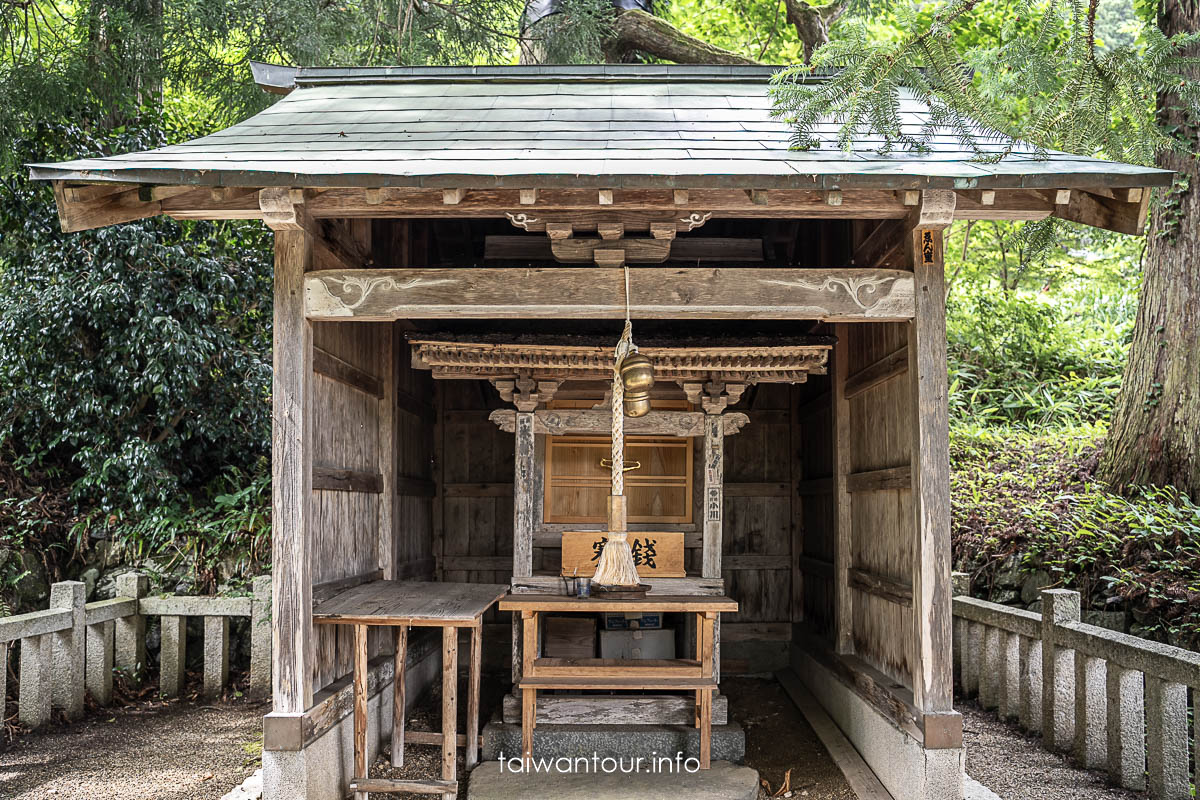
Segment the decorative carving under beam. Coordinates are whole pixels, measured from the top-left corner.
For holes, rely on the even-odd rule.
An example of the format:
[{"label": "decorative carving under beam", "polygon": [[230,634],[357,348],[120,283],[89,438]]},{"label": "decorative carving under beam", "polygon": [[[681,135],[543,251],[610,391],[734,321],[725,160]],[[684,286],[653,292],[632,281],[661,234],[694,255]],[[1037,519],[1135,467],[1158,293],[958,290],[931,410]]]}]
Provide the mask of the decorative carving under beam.
[{"label": "decorative carving under beam", "polygon": [[[389,269],[314,271],[305,276],[305,306],[308,319],[380,321],[445,318],[624,319],[624,278],[621,269],[540,268],[519,270],[484,268],[401,268]],[[901,321],[913,318],[913,277],[909,271],[876,269],[638,268],[630,270],[631,315],[644,319],[694,319],[698,314],[715,319],[805,319],[835,321]]]},{"label": "decorative carving under beam", "polygon": [[711,380],[706,383],[678,381],[690,403],[698,405],[708,414],[722,414],[728,406],[737,404],[747,387],[747,383],[728,383],[722,380]]},{"label": "decorative carving under beam", "polygon": [[540,404],[548,404],[552,399],[562,381],[558,380],[534,380],[526,373],[514,379],[493,379],[492,382],[503,401],[514,404],[517,409],[523,412],[534,411]]},{"label": "decorative carving under beam", "polygon": [[[583,435],[611,433],[611,413],[606,410],[579,409],[575,410],[537,410],[533,412],[534,433],[540,435]],[[625,419],[625,435],[641,435],[683,437],[702,436],[705,432],[705,421],[712,418],[702,412],[652,411],[641,417]],[[514,433],[518,411],[498,408],[489,415],[489,419],[504,431]],[[727,413],[720,415],[725,436],[736,435],[749,420],[745,413]]]},{"label": "decorative carving under beam", "polygon": [[661,212],[653,214],[610,211],[574,212],[567,214],[560,212],[543,213],[528,209],[516,211],[505,211],[504,215],[513,226],[529,232],[546,233],[553,238],[569,238],[577,234],[598,233],[604,239],[604,231],[614,232],[619,225],[623,232],[614,238],[630,233],[649,233],[655,238],[672,238],[675,232],[686,232],[702,226],[712,216],[712,212],[676,209],[666,214]]},{"label": "decorative carving under beam", "polygon": [[[433,377],[443,379],[480,378],[510,380],[604,380],[611,377],[615,359],[609,345],[532,344],[524,342],[477,342],[415,337],[409,340],[413,350],[413,367],[433,370]],[[824,374],[830,344],[823,342],[774,346],[640,346],[639,351],[651,360],[656,376],[662,380],[687,381],[697,387],[696,404],[707,381],[715,399],[724,397],[727,403],[736,402],[746,384],[766,382],[801,382],[811,373]]]}]

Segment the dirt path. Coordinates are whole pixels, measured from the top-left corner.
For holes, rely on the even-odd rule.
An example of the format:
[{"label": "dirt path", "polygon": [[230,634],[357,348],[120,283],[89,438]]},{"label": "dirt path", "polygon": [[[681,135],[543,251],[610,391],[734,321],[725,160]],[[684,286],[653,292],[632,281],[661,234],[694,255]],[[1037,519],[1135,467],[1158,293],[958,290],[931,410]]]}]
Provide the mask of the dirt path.
[{"label": "dirt path", "polygon": [[217,800],[257,769],[261,742],[261,718],[268,709],[264,704],[243,701],[207,703],[185,702],[142,702],[70,725],[54,726],[42,733],[25,734],[0,749],[0,797],[16,800],[199,800]]},{"label": "dirt path", "polygon": [[1110,786],[1103,773],[1078,769],[1066,757],[1043,750],[1039,737],[1027,735],[1014,725],[1003,722],[993,713],[982,711],[975,702],[959,702],[957,706],[963,715],[967,774],[1006,800],[1136,800],[1145,796]]}]

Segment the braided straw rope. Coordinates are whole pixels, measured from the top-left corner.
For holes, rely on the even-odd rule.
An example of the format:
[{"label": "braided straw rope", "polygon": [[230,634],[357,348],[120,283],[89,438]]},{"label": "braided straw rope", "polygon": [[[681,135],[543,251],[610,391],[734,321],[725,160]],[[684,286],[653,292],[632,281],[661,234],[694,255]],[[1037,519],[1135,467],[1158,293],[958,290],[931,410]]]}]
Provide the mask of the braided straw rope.
[{"label": "braided straw rope", "polygon": [[[632,326],[629,314],[629,273],[627,265],[624,272],[625,282],[626,316],[624,328],[615,350],[611,397],[611,498],[623,498],[624,480],[624,393],[620,370],[624,358],[635,349],[632,340]],[[639,581],[628,539],[624,518],[613,519],[613,506],[618,504],[610,500],[610,517],[606,543],[601,553],[593,580],[598,584],[612,586],[637,586]]]}]

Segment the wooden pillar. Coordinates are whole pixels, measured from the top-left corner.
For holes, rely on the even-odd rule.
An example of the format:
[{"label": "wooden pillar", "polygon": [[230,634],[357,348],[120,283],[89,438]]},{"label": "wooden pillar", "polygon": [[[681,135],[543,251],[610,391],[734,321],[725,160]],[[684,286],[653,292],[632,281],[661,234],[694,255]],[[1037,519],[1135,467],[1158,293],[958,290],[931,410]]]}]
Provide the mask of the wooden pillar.
[{"label": "wooden pillar", "polygon": [[515,426],[513,577],[531,577],[533,565],[533,540],[536,511],[535,481],[538,473],[535,453],[534,414],[530,411],[517,411]]},{"label": "wooden pillar", "polygon": [[849,402],[845,394],[845,386],[848,373],[848,341],[850,325],[842,323],[835,326],[836,343],[834,347],[832,385],[831,392],[834,450],[833,465],[835,528],[834,569],[834,646],[837,653],[850,655],[854,650],[852,627],[853,613],[853,597],[849,583],[849,572],[852,567],[852,536],[851,497],[848,490],[848,476],[851,470],[850,421]]},{"label": "wooden pillar", "polygon": [[[722,575],[723,519],[724,445],[724,418],[719,414],[708,414],[705,418],[704,451],[704,510],[702,544],[702,577],[720,579]],[[720,682],[720,617],[714,620],[712,635],[713,663],[713,677]]]},{"label": "wooden pillar", "polygon": [[[273,213],[266,221],[275,231],[275,269],[274,286],[272,452],[273,473],[272,524],[273,571],[272,609],[274,666],[272,687],[275,713],[304,712],[312,703],[312,654],[313,650],[311,572],[309,560],[312,440],[312,327],[304,315],[304,274],[312,262],[313,238],[301,227],[302,201],[293,205],[292,215]],[[262,190],[260,204],[265,203],[263,193],[279,194],[278,190]]]},{"label": "wooden pillar", "polygon": [[381,493],[379,497],[378,532],[378,563],[385,580],[392,580],[396,578],[397,545],[394,519],[398,502],[396,472],[398,454],[397,389],[399,352],[396,342],[398,333],[392,323],[384,323],[387,328],[386,342],[382,356],[383,373],[380,377],[383,385],[383,397],[379,402],[378,426],[379,448],[378,467],[381,477]]},{"label": "wooden pillar", "polygon": [[913,613],[914,635],[912,684],[914,704],[919,711],[934,714],[953,711],[952,616],[950,583],[951,561],[949,476],[948,390],[943,232],[953,219],[955,196],[952,191],[924,191],[920,208],[914,213],[911,252],[914,275],[914,317],[909,326],[908,349],[912,403]]}]

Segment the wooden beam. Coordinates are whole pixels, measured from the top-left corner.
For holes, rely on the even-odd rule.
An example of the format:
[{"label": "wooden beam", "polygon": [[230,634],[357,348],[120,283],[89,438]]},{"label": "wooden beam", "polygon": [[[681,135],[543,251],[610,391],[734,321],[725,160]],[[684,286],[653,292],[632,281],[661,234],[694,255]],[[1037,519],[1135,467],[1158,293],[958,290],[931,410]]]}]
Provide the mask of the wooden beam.
[{"label": "wooden beam", "polygon": [[362,392],[378,399],[382,399],[384,395],[384,384],[380,379],[360,369],[325,350],[314,346],[313,351],[313,368],[315,373],[357,389]]},{"label": "wooden beam", "polygon": [[948,403],[945,285],[941,230],[919,227],[913,231],[911,255],[916,283],[916,312],[908,333],[909,372],[912,396],[911,409],[912,442],[911,446],[913,614],[912,683],[915,708],[928,714],[953,711],[953,691],[950,572],[951,566]]},{"label": "wooden beam", "polygon": [[854,568],[849,571],[849,580],[850,586],[859,591],[884,599],[902,606],[912,608],[912,587],[908,584],[858,568]]},{"label": "wooden beam", "polygon": [[310,560],[310,500],[312,492],[312,451],[313,345],[311,324],[304,316],[303,278],[312,261],[313,238],[303,230],[281,229],[275,233],[275,266],[274,275],[272,457],[272,547],[273,709],[280,713],[303,713],[312,703],[313,634],[312,629],[312,585]]},{"label": "wooden beam", "polygon": [[1140,195],[1126,195],[1139,197],[1136,201],[1128,202],[1085,191],[1071,191],[1066,203],[1055,203],[1053,215],[1060,218],[1126,234],[1139,234],[1143,232],[1147,216],[1150,192],[1144,192]]},{"label": "wooden beam", "polygon": [[61,227],[64,232],[77,232],[155,216],[161,213],[161,204],[158,200],[145,201],[141,199],[138,187],[124,184],[91,186],[70,186],[61,181],[54,181],[53,186]]},{"label": "wooden beam", "polygon": [[339,491],[380,494],[383,490],[383,477],[379,472],[371,471],[366,471],[314,466],[312,470],[312,488],[316,490]]},{"label": "wooden beam", "polygon": [[[667,261],[684,261],[694,263],[719,262],[758,262],[763,260],[763,247],[761,238],[704,237],[699,238],[676,239],[667,247],[637,246],[629,260],[633,262],[654,260],[638,256],[643,252],[656,258],[665,250]],[[556,243],[553,239],[523,235],[486,235],[484,239],[484,260],[511,260],[528,261],[557,259],[566,262],[590,262],[590,249],[601,245],[592,240],[564,240],[574,244]],[[651,231],[654,235],[653,242],[674,239],[677,225],[671,224],[668,230],[653,227],[657,224],[651,222]]]},{"label": "wooden beam", "polygon": [[[469,318],[526,318],[549,319],[584,318],[624,319],[626,313],[623,270],[611,268],[475,269],[417,269],[327,270],[310,273],[305,280],[306,310],[310,320],[390,321],[400,319]],[[829,321],[900,321],[912,318],[912,275],[898,270],[833,269],[683,268],[676,269],[636,268],[630,270],[631,300],[630,313],[640,318],[693,319],[698,315],[724,319],[817,319]]]},{"label": "wooden beam", "polygon": [[847,477],[847,487],[849,492],[854,493],[874,491],[905,489],[910,489],[912,484],[911,466],[906,465],[896,467],[856,472],[849,473]]},{"label": "wooden beam", "polygon": [[[537,410],[531,412],[532,433],[539,435],[609,435],[611,430],[611,413],[607,410],[585,409],[564,409],[560,410]],[[664,411],[652,411],[641,417],[625,419],[626,435],[649,435],[687,438],[706,435],[707,414],[700,412]],[[497,409],[488,416],[490,420],[505,432],[516,432],[520,412],[509,409]],[[738,432],[749,420],[745,413],[736,412],[718,415],[723,436],[729,436]]]},{"label": "wooden beam", "polygon": [[908,369],[908,356],[907,347],[901,347],[851,375],[846,379],[845,392],[846,398],[850,399],[893,378],[906,373]]}]

